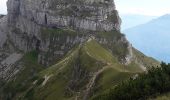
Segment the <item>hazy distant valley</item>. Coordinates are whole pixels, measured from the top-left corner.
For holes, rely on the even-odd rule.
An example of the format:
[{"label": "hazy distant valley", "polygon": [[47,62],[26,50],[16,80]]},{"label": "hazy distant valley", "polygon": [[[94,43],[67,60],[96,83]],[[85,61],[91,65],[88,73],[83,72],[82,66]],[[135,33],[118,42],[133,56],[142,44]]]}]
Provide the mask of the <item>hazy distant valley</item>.
[{"label": "hazy distant valley", "polygon": [[121,29],[124,30],[131,28],[132,28],[139,25],[144,24],[158,17],[159,16],[153,16],[145,15],[131,14],[120,14],[122,20]]},{"label": "hazy distant valley", "polygon": [[170,62],[170,45],[169,47],[170,42],[169,37],[170,39],[170,27],[169,29],[170,23],[170,15],[167,14],[157,18],[150,20],[150,21],[143,24],[140,24],[134,27],[127,29],[123,30],[123,33],[125,33],[128,39],[133,45],[135,47],[139,50],[143,52],[147,55],[151,56],[158,59],[159,61],[163,61]]}]

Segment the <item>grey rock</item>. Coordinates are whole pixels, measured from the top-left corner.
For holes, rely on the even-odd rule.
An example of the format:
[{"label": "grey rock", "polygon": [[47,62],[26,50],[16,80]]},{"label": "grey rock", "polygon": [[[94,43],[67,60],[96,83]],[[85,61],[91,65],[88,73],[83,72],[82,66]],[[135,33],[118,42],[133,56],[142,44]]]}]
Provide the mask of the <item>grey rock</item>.
[{"label": "grey rock", "polygon": [[[27,26],[28,29],[29,27],[34,26],[36,26],[31,23],[28,21],[31,21],[39,25],[41,25],[51,27],[67,27],[75,29],[82,29],[95,31],[98,30],[107,30],[105,31],[116,29],[116,30],[120,30],[120,19],[117,12],[115,8],[114,2],[112,0],[108,1],[103,0],[97,1],[92,1],[84,0],[86,1],[72,0],[71,2],[67,1],[63,1],[57,0],[56,1],[52,0],[33,0],[35,1],[27,0],[8,0],[8,19],[9,23],[17,24],[20,29],[29,33],[29,30],[28,32],[22,27]],[[116,17],[112,17],[115,21],[108,19],[109,15],[110,17],[112,15]],[[29,22],[30,23],[30,24],[25,25],[24,21],[25,22]]]},{"label": "grey rock", "polygon": [[0,48],[2,48],[2,47],[6,41],[7,39],[6,29],[7,27],[6,28],[7,21],[7,17],[6,16],[0,19]]},{"label": "grey rock", "polygon": [[16,62],[20,60],[22,58],[22,54],[14,53],[10,55],[5,59],[1,62],[0,63],[0,78],[4,79],[5,80],[6,80],[15,75],[15,73],[16,75],[19,70],[19,66],[16,67]]},{"label": "grey rock", "polygon": [[0,19],[4,17],[6,15],[1,15],[0,13]]}]

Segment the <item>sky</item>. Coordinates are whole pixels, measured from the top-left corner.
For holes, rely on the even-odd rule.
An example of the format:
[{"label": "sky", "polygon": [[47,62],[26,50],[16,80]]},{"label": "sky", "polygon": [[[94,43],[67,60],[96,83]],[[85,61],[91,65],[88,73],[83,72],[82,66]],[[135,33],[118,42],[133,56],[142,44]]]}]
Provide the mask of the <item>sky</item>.
[{"label": "sky", "polygon": [[[115,0],[116,5],[118,10],[120,14],[137,14],[144,15],[159,16],[169,13],[170,13],[170,0]],[[0,14],[5,14],[7,13],[6,8],[7,10],[6,5],[6,1],[8,0],[0,0]]]},{"label": "sky", "polygon": [[0,14],[6,14],[7,12],[6,1],[8,0],[0,0]]},{"label": "sky", "polygon": [[170,13],[170,0],[115,0],[116,5],[117,9],[118,10],[120,14],[137,14],[144,15],[159,16]]}]

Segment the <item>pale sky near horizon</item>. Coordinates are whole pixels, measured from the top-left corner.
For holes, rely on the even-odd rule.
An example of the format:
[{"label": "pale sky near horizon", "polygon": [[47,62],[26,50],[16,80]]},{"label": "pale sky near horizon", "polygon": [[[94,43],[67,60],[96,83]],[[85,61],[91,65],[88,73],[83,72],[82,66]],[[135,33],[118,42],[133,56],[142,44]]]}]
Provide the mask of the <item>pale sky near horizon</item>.
[{"label": "pale sky near horizon", "polygon": [[170,0],[115,0],[117,11],[118,9],[119,13],[124,14],[137,14],[144,15],[159,16],[166,14],[170,14]]},{"label": "pale sky near horizon", "polygon": [[[146,15],[159,16],[170,13],[170,0],[115,0],[116,6],[119,12],[119,13],[124,14],[135,14]],[[0,14],[5,14],[7,13],[6,8],[7,10],[6,5],[6,1],[8,0],[0,0]]]},{"label": "pale sky near horizon", "polygon": [[7,9],[6,4],[7,0],[0,0],[0,14],[6,14],[7,13]]}]

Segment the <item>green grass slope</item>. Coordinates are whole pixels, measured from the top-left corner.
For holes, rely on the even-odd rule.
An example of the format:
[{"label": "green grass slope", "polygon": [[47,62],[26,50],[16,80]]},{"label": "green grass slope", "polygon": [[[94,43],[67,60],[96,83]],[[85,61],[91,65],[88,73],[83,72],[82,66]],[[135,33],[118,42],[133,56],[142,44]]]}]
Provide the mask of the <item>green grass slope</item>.
[{"label": "green grass slope", "polygon": [[133,48],[133,52],[135,56],[135,57],[139,63],[143,64],[148,70],[150,67],[156,66],[160,66],[160,62],[159,62],[153,58],[152,57],[148,57],[139,51],[137,49]]},{"label": "green grass slope", "polygon": [[[77,99],[82,99],[85,94],[85,92],[90,81],[96,73],[102,69],[102,68],[106,67],[106,69],[105,69],[98,74],[96,74],[95,82],[95,86],[91,87],[93,91],[94,95],[90,95],[88,96],[93,96],[97,94],[99,94],[122,81],[127,79],[133,76],[137,73],[142,71],[143,70],[139,68],[137,64],[135,65],[134,63],[133,67],[137,69],[133,70],[131,69],[130,65],[126,66],[119,63],[116,58],[108,50],[104,48],[94,40],[90,38],[87,42],[76,47],[67,54],[61,61],[54,65],[40,72],[39,75],[40,79],[43,78],[47,81],[45,82],[44,80],[41,84],[37,85],[32,88],[31,92],[34,92],[30,95],[30,98],[39,100],[42,99],[49,100],[53,100],[53,98],[57,98],[57,100]],[[46,77],[50,78],[47,80],[44,78]],[[97,92],[94,91],[97,90],[101,90]],[[29,94],[30,90],[26,95]],[[44,81],[45,83],[43,86]]]},{"label": "green grass slope", "polygon": [[[103,93],[121,82],[130,78],[139,73],[143,72],[143,70],[140,66],[136,61],[132,61],[129,65],[124,65],[119,62],[116,56],[112,54],[109,50],[105,48],[92,38],[91,38],[86,42],[76,46],[71,50],[58,62],[50,67],[45,68],[37,63],[38,55],[35,51],[25,54],[22,61],[25,67],[23,69],[16,77],[16,79],[12,80],[6,85],[4,89],[6,94],[8,94],[7,99],[11,99],[11,98],[15,99],[28,100],[73,100],[77,99],[80,100],[84,98],[90,98]],[[149,59],[140,53],[136,51],[136,58],[141,61],[141,57],[145,57],[143,59]],[[146,64],[151,64],[148,61]]]}]

